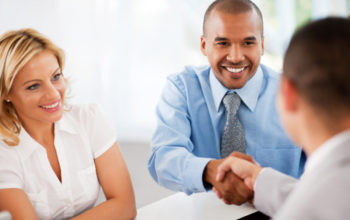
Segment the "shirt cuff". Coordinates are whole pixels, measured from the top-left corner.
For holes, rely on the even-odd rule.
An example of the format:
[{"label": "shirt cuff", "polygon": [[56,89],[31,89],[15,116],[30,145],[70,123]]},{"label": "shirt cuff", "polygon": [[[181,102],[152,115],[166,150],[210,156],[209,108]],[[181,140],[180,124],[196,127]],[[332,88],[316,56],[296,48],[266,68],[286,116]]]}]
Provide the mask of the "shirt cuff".
[{"label": "shirt cuff", "polygon": [[203,173],[207,164],[210,160],[214,160],[211,158],[207,158],[195,157],[188,160],[188,162],[186,168],[186,174],[185,179],[187,188],[190,189],[190,192],[185,192],[188,194],[194,193],[207,191],[206,187],[204,186],[203,179]]},{"label": "shirt cuff", "polygon": [[278,198],[275,194],[277,193],[278,195],[278,191],[279,190],[274,187],[279,187],[278,183],[276,186],[276,180],[280,174],[279,172],[271,168],[263,168],[257,177],[254,186],[254,206],[260,211],[269,216],[273,216],[275,213],[276,202],[279,203]]}]

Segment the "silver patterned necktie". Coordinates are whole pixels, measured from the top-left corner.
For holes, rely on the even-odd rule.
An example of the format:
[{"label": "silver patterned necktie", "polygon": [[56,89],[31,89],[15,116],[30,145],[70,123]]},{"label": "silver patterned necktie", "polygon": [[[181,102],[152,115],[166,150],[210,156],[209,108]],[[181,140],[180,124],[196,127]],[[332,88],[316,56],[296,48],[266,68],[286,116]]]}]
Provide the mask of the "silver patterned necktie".
[{"label": "silver patterned necktie", "polygon": [[245,153],[245,141],[243,128],[236,114],[241,102],[240,96],[235,93],[230,93],[225,95],[223,102],[227,112],[227,118],[225,126],[224,131],[221,138],[221,154],[222,158],[227,156],[234,151],[238,151],[244,153]]}]

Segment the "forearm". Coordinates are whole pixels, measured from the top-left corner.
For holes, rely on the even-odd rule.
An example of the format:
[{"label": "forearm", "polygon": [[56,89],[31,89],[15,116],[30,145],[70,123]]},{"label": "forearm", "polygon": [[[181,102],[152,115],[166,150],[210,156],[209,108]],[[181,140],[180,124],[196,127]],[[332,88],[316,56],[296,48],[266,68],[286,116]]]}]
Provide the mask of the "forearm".
[{"label": "forearm", "polygon": [[39,219],[29,199],[23,190],[15,188],[10,188],[12,189],[0,189],[0,211],[9,211],[13,220],[18,220],[22,219],[31,220],[35,220]]},{"label": "forearm", "polygon": [[203,158],[194,156],[193,154],[189,152],[183,147],[170,147],[164,146],[154,151],[148,163],[149,171],[154,180],[163,186],[172,190],[177,191],[181,191],[189,194],[197,192],[202,192],[206,190],[203,185],[202,176],[204,168],[210,159],[211,158]]},{"label": "forearm", "polygon": [[272,217],[280,208],[284,203],[289,194],[297,184],[298,180],[277,171],[270,168],[264,168],[257,177],[254,188],[255,194],[254,200],[254,204],[258,210],[259,210]]},{"label": "forearm", "polygon": [[128,199],[114,198],[108,200],[89,210],[71,219],[77,220],[92,219],[110,219],[127,220],[134,219],[136,216],[136,208],[135,203],[132,199]]}]

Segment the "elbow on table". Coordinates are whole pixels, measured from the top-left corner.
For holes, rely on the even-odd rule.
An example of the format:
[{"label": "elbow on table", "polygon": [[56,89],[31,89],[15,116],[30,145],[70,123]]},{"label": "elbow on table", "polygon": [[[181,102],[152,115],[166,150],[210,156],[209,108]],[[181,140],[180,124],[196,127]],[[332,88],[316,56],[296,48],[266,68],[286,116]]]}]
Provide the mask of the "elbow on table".
[{"label": "elbow on table", "polygon": [[132,207],[130,207],[128,219],[135,219],[137,215],[137,211],[135,203]]},{"label": "elbow on table", "polygon": [[123,214],[125,215],[125,219],[135,219],[137,214],[136,204],[134,198],[132,201],[128,201],[124,203]]}]

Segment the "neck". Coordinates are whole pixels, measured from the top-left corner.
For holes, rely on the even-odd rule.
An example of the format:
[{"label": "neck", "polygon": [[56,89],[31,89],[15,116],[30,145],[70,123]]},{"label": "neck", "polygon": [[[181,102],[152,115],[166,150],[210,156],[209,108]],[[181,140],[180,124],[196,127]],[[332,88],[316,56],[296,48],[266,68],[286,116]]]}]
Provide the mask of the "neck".
[{"label": "neck", "polygon": [[34,126],[29,126],[25,123],[22,122],[22,126],[31,137],[43,146],[47,147],[48,146],[52,144],[53,144],[54,138],[54,123],[41,123],[40,125]]},{"label": "neck", "polygon": [[308,156],[309,156],[315,151],[324,143],[336,135],[350,129],[350,117],[345,117],[341,119],[330,122],[326,122],[316,115],[309,115],[303,119],[304,123],[303,127],[305,128],[299,133],[302,133],[302,140],[299,142],[303,143],[303,148]]}]

